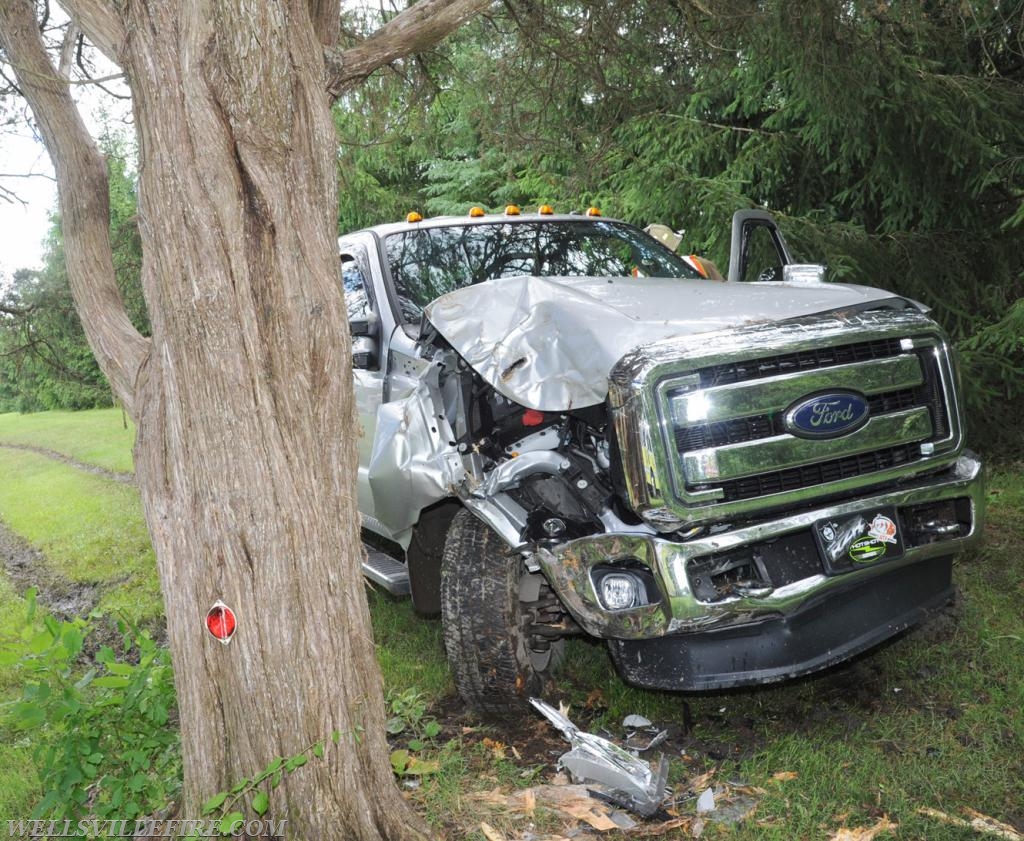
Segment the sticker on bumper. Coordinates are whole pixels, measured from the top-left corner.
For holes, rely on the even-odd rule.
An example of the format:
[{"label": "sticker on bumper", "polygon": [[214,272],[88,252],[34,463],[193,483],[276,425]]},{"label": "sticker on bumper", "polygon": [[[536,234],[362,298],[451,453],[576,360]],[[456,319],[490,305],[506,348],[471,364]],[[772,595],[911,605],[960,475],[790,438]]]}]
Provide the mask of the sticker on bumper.
[{"label": "sticker on bumper", "polygon": [[857,567],[902,556],[904,549],[899,530],[895,509],[885,508],[819,521],[815,525],[813,531],[827,571],[833,574],[847,572]]}]

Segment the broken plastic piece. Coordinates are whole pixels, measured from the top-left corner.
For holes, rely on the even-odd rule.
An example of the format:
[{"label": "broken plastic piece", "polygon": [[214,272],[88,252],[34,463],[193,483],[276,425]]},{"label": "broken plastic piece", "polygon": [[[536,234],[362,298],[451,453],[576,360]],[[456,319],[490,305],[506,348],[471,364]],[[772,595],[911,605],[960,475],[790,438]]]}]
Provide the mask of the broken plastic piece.
[{"label": "broken plastic piece", "polygon": [[581,731],[562,713],[539,699],[531,698],[530,703],[562,732],[573,748],[559,758],[559,765],[567,770],[575,780],[595,782],[607,788],[608,798],[641,816],[648,817],[656,813],[665,798],[668,763],[662,756],[655,771],[649,763],[634,756],[605,738]]},{"label": "broken plastic piece", "polygon": [[623,722],[624,728],[631,729],[637,729],[649,727],[653,724],[651,721],[644,717],[636,714],[633,714],[626,717]]},{"label": "broken plastic piece", "polygon": [[714,793],[712,788],[707,788],[699,795],[696,807],[697,814],[712,812],[715,810],[715,800]]}]

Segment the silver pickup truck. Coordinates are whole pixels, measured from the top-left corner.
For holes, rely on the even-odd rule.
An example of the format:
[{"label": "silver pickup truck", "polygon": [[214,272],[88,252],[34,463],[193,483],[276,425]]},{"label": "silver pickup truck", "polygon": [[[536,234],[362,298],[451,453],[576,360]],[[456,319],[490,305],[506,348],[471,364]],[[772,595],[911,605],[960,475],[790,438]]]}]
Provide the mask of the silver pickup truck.
[{"label": "silver pickup truck", "polygon": [[781,680],[830,666],[886,639],[950,601],[952,557],[979,539],[985,511],[981,462],[966,449],[949,340],[920,304],[876,288],[822,282],[822,267],[796,264],[770,215],[748,210],[735,217],[728,280],[713,280],[641,230],[590,211],[586,215],[524,214],[511,207],[503,214],[419,219],[358,231],[340,239],[342,274],[352,331],[355,389],[361,428],[358,492],[364,530],[374,533],[364,566],[367,576],[395,594],[410,593],[418,613],[441,616],[446,649],[459,692],[472,709],[491,715],[512,711],[541,686],[564,657],[564,639],[579,633],[606,640],[618,672],[631,684],[664,689],[705,690]]}]

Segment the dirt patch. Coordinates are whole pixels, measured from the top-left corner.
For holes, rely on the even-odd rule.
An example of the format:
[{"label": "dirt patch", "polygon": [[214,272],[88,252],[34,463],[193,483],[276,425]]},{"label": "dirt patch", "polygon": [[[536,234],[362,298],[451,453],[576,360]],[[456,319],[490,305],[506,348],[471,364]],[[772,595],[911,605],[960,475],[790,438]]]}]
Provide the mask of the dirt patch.
[{"label": "dirt patch", "polygon": [[93,583],[77,583],[69,581],[53,571],[43,554],[0,523],[0,562],[15,592],[20,595],[31,586],[37,589],[37,600],[58,619],[66,620],[77,616],[84,617],[96,606],[100,595],[98,586]]},{"label": "dirt patch", "polygon": [[[77,617],[86,618],[98,604],[105,588],[111,584],[72,582],[53,570],[44,553],[37,550],[0,522],[0,564],[15,593],[21,595],[30,587],[36,588],[36,601],[58,620],[67,621]],[[101,646],[119,647],[123,636],[111,620],[95,622],[85,642],[82,655],[85,660],[92,660]],[[145,624],[145,628],[158,645],[167,646],[166,624],[160,619]]]},{"label": "dirt patch", "polygon": [[38,454],[91,474],[124,484],[135,484],[135,474],[114,471],[98,466],[78,461],[60,452],[37,446],[4,443],[0,443],[0,447]]}]

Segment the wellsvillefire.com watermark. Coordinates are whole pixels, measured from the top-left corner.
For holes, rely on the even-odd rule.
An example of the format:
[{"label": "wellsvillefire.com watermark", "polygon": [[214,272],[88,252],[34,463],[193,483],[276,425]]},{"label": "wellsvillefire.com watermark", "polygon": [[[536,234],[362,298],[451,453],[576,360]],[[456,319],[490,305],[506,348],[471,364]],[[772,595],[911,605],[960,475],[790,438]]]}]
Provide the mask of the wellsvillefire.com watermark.
[{"label": "wellsvillefire.com watermark", "polygon": [[227,832],[221,832],[221,820],[193,820],[177,819],[169,820],[142,819],[138,820],[87,820],[73,821],[7,820],[8,838],[56,838],[71,837],[94,838],[149,838],[172,837],[178,838],[245,837],[279,838],[284,836],[287,820],[236,820]]}]

